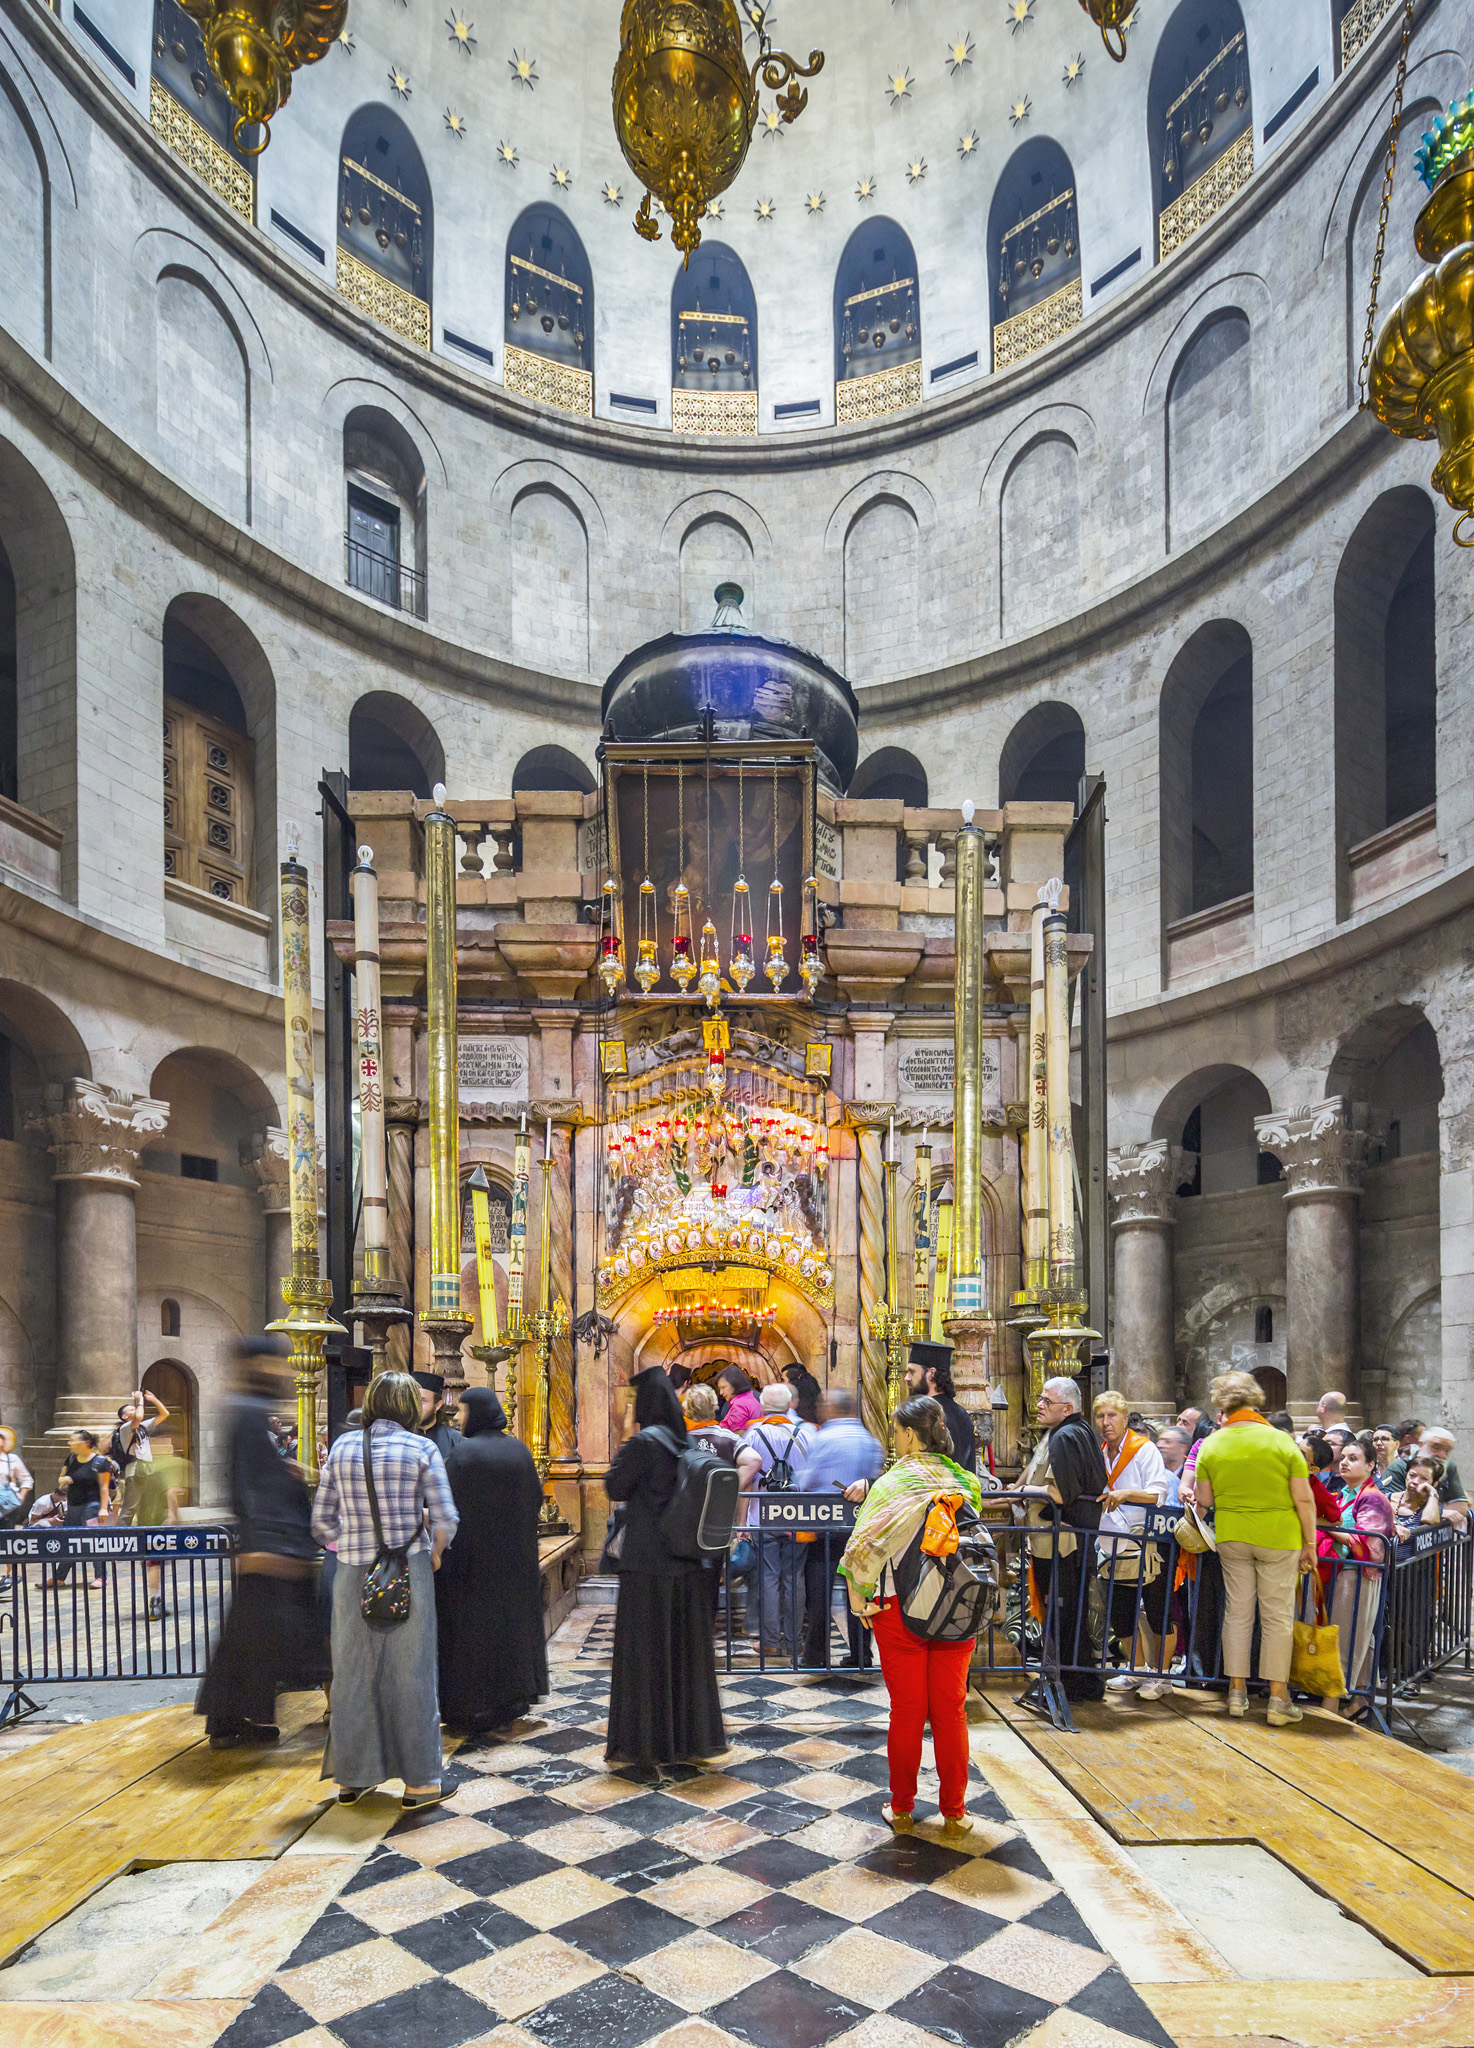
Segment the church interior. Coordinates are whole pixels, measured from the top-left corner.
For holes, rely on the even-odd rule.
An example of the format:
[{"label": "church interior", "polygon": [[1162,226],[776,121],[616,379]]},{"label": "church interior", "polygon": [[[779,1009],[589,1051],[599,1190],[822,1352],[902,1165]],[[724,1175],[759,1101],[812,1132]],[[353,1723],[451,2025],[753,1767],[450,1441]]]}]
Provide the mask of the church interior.
[{"label": "church interior", "polygon": [[[1474,2044],[1474,1537],[1407,1560],[1430,1612],[1401,1635],[1390,1551],[1364,1717],[1313,1706],[1286,1735],[1229,1718],[1212,1672],[1070,1708],[1029,1670],[1028,1578],[972,1681],[968,1850],[875,1824],[887,1758],[885,1690],[734,1642],[730,1584],[714,1647],[729,1752],[640,1778],[603,1761],[615,1595],[609,1478],[647,1372],[718,1395],[811,1377],[886,1449],[914,1343],[943,1344],[988,1483],[1011,1499],[1033,1468],[1046,1383],[1117,1394],[1146,1438],[1211,1412],[1223,1375],[1247,1375],[1290,1433],[1429,1430],[1474,1457],[1474,542],[1474,3],[1460,0],[545,0],[150,0],[2,0],[0,16],[0,877],[0,1432],[37,1492],[147,1396],[178,1469],[168,1564],[120,1551],[102,1596],[40,1561],[17,1486],[0,1550],[0,2040],[19,2048],[531,2048],[537,2043],[783,2048],[1240,2048]],[[275,1747],[214,1755],[191,1708],[232,1586],[233,1415],[241,1348],[269,1331],[291,1362],[279,1423],[307,1488],[384,1372],[493,1392],[536,1467],[548,1693],[506,1738],[448,1738],[443,1808],[328,1803],[320,1690],[283,1691]]]}]

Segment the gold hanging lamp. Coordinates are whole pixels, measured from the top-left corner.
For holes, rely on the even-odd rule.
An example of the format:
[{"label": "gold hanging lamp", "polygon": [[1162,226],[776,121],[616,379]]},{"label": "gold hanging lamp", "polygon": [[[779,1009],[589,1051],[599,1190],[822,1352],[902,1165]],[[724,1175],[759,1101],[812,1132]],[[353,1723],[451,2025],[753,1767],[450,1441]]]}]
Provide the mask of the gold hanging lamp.
[{"label": "gold hanging lamp", "polygon": [[739,851],[738,874],[733,893],[729,955],[729,975],[739,994],[744,993],[756,971],[753,956],[751,894],[745,875],[745,843],[743,761],[738,759],[738,795]]},{"label": "gold hanging lamp", "polygon": [[[269,122],[289,98],[292,74],[303,65],[317,62],[330,50],[347,20],[348,0],[180,0],[202,31],[209,66],[237,113],[233,140],[243,156],[261,154],[269,140]],[[246,129],[260,126],[262,137],[253,147],[242,139]]]},{"label": "gold hanging lamp", "polygon": [[1126,55],[1126,34],[1135,12],[1137,0],[1080,0],[1081,6],[1100,31],[1104,48],[1113,61],[1122,62]]},{"label": "gold hanging lamp", "polygon": [[598,974],[608,996],[614,997],[625,982],[624,952],[619,921],[619,893],[617,879],[611,874],[606,879],[602,890],[600,952]]},{"label": "gold hanging lamp", "polygon": [[758,80],[775,94],[782,123],[789,124],[802,112],[809,95],[795,80],[815,76],[825,63],[822,51],[811,51],[807,66],[770,46],[764,7],[745,0],[742,7],[759,39],[759,54],[749,68],[742,46],[742,28],[734,0],[625,0],[621,24],[621,45],[612,83],[614,124],[621,150],[633,174],[647,188],[633,225],[645,240],[659,239],[659,228],[651,212],[652,194],[672,215],[671,237],[687,261],[702,239],[698,220],[711,201],[731,185],[743,166],[759,113]]}]

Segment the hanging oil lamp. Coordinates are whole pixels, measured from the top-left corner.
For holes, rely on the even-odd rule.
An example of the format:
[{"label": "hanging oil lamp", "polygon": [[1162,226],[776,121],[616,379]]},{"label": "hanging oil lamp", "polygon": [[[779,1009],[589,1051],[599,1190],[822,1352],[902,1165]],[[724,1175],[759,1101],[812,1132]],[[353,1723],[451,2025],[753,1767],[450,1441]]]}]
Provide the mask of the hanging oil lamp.
[{"label": "hanging oil lamp", "polygon": [[674,929],[671,975],[682,994],[686,993],[698,973],[692,950],[690,893],[684,882],[678,882],[673,892]]},{"label": "hanging oil lamp", "polygon": [[1106,52],[1114,62],[1123,62],[1126,55],[1126,30],[1138,0],[1080,0],[1080,5],[1099,29]]},{"label": "hanging oil lamp", "polygon": [[[317,62],[331,49],[346,21],[349,0],[181,0],[201,29],[209,66],[237,114],[232,138],[242,155],[258,155],[269,143],[269,123],[290,96],[292,74],[303,65]],[[260,127],[262,138],[253,145],[244,139],[247,130]]]},{"label": "hanging oil lamp", "polygon": [[803,928],[801,933],[799,973],[811,999],[824,972],[819,953],[819,906],[817,877],[810,874],[804,885],[804,905]]},{"label": "hanging oil lamp", "polygon": [[766,958],[764,973],[776,995],[779,991],[789,974],[783,929],[783,889],[781,881],[775,875],[768,893],[766,930]]},{"label": "hanging oil lamp", "polygon": [[752,919],[749,887],[743,875],[739,873],[733,892],[732,927],[728,972],[739,993],[744,994],[756,971],[752,947]]},{"label": "hanging oil lamp", "polygon": [[700,936],[699,972],[697,982],[698,991],[705,999],[710,1009],[716,1009],[721,993],[721,969],[716,928],[709,916],[704,923]]},{"label": "hanging oil lamp", "polygon": [[640,886],[638,901],[639,927],[637,945],[637,959],[633,976],[643,993],[648,996],[660,978],[657,943],[655,935],[656,907],[656,890],[647,873]]},{"label": "hanging oil lamp", "polygon": [[598,973],[608,996],[613,998],[626,979],[619,924],[618,886],[613,875],[606,878],[602,892],[600,950]]}]

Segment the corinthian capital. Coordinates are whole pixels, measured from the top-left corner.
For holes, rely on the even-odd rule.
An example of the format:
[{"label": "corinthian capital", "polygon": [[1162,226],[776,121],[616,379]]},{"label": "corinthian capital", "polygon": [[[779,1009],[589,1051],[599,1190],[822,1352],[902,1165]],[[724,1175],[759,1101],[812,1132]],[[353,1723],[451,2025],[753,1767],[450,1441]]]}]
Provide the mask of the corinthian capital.
[{"label": "corinthian capital", "polygon": [[[288,1134],[284,1129],[269,1126],[253,1140],[248,1160],[244,1160],[256,1175],[265,1213],[284,1213],[290,1209],[290,1175]],[[317,1196],[319,1215],[325,1212],[325,1166],[324,1147],[318,1146],[318,1181]],[[243,1142],[242,1154],[247,1150]]]},{"label": "corinthian capital", "polygon": [[1285,1170],[1288,1196],[1318,1193],[1357,1193],[1366,1150],[1366,1134],[1348,1122],[1346,1101],[1336,1095],[1321,1103],[1255,1117],[1255,1129],[1259,1148],[1279,1158]]},{"label": "corinthian capital", "polygon": [[29,1126],[47,1134],[56,1178],[95,1178],[135,1187],[138,1158],[150,1138],[165,1131],[170,1113],[170,1104],[80,1078],[46,1085],[39,1112],[28,1119]]},{"label": "corinthian capital", "polygon": [[1182,1149],[1161,1138],[1138,1144],[1128,1144],[1107,1154],[1107,1178],[1113,1226],[1173,1221],[1173,1198],[1182,1173]]}]

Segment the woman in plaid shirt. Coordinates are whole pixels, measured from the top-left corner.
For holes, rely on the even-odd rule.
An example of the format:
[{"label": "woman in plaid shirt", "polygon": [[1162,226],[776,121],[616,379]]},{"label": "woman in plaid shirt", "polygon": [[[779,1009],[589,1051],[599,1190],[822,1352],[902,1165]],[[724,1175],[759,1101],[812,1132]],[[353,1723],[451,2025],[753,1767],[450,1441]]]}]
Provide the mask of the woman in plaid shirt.
[{"label": "woman in plaid shirt", "polygon": [[[434,1574],[459,1522],[440,1452],[417,1432],[420,1412],[419,1389],[408,1374],[384,1373],[370,1384],[362,1405],[363,1428],[337,1437],[322,1471],[311,1524],[319,1542],[335,1545],[338,1564],[333,1591],[332,1636],[333,1683],[329,1741],[322,1772],[339,1783],[341,1801],[350,1804],[386,1779],[403,1779],[405,1808],[428,1806],[442,1797]],[[377,1551],[363,1462],[371,1453],[384,1546],[408,1549],[412,1609],[404,1624],[384,1630],[371,1629],[362,1617],[360,1596]]]}]

